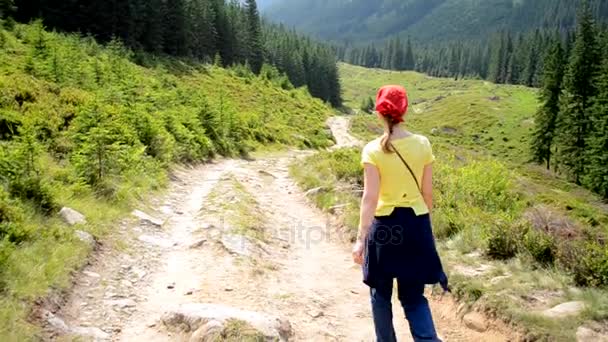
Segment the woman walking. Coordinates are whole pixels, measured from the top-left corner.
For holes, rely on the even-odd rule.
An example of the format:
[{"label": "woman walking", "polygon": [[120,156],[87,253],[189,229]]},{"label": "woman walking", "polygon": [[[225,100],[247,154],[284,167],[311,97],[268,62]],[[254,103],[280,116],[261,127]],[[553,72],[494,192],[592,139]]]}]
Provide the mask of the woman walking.
[{"label": "woman walking", "polygon": [[411,133],[404,128],[403,123],[409,105],[405,88],[398,86],[385,86],[379,90],[376,103],[376,110],[385,127],[384,135],[366,145],[362,154],[365,185],[361,208],[359,231],[353,254],[354,261],[363,266],[363,280],[370,288],[373,318],[378,342],[393,342],[397,340],[394,329],[391,300],[395,278],[398,285],[398,296],[409,324],[411,333],[415,341],[439,341],[428,302],[424,295],[425,285],[440,283],[447,292],[447,280],[435,247],[430,218],[432,207],[432,165],[434,158],[430,143],[426,137]]}]

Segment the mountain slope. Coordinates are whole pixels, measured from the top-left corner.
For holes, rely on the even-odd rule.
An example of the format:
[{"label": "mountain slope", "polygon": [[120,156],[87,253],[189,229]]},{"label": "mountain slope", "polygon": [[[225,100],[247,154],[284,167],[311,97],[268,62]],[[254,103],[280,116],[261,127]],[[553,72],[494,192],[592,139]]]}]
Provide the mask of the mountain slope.
[{"label": "mountain slope", "polygon": [[[407,0],[403,1],[389,0],[339,0],[328,2],[321,0],[277,0],[265,12],[266,17],[291,25],[328,40],[366,42],[373,40],[386,38],[396,34],[410,35],[419,42],[440,41],[455,39],[473,39],[483,37],[490,33],[505,28],[515,31],[522,31],[537,28],[568,28],[573,26],[578,0]],[[600,0],[591,0],[592,7],[598,16],[604,18],[608,17],[608,2]]]},{"label": "mountain slope", "polygon": [[[320,100],[313,99],[304,89],[283,89],[284,80],[271,71],[264,71],[257,77],[244,67],[229,69],[199,64],[186,64],[182,60],[145,55],[140,57],[147,66],[135,64],[132,52],[116,41],[105,46],[90,38],[46,32],[38,22],[33,25],[17,25],[10,30],[0,29],[0,341],[30,341],[36,330],[27,322],[28,310],[35,299],[46,296],[49,288],[69,286],[69,273],[84,263],[91,247],[77,238],[76,229],[103,239],[119,229],[116,219],[127,214],[145,195],[167,183],[168,169],[176,163],[199,163],[217,155],[240,155],[264,144],[304,147],[326,147],[332,144],[325,125],[326,116],[333,111]],[[62,206],[71,207],[85,215],[87,222],[74,228],[63,223],[58,212]]]}]

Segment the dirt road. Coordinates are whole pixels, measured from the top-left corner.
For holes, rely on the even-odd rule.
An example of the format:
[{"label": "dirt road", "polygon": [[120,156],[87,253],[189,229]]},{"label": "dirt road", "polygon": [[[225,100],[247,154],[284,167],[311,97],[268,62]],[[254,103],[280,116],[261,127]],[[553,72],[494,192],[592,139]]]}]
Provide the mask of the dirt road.
[{"label": "dirt road", "polygon": [[[176,171],[168,194],[146,212],[162,221],[136,219],[125,223],[118,238],[123,241],[121,249],[102,249],[89,266],[80,275],[66,302],[55,315],[47,313],[52,327],[48,339],[59,339],[69,333],[100,341],[188,341],[192,333],[163,323],[161,317],[186,305],[209,304],[280,319],[290,341],[370,341],[374,340],[367,288],[361,282],[361,270],[352,263],[349,244],[343,239],[331,218],[314,208],[289,176],[288,166],[295,160],[313,152],[291,151],[250,161],[238,160],[224,160],[195,168]],[[507,341],[505,336],[492,330],[481,333],[468,329],[457,316],[455,304],[448,298],[431,302],[439,332],[444,341]],[[329,121],[340,147],[360,144],[348,132],[348,119],[336,118]],[[395,302],[394,309],[398,335],[404,341],[411,341],[400,307]]]}]

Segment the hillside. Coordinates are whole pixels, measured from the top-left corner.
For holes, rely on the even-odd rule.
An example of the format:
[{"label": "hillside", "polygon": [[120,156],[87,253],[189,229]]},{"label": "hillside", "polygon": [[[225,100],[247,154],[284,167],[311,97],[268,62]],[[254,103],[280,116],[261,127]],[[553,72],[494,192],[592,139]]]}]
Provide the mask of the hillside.
[{"label": "hillside", "polygon": [[[109,238],[120,227],[116,222],[150,194],[163,188],[167,184],[169,171],[175,164],[208,162],[215,156],[245,156],[258,148],[281,148],[286,146],[316,148],[333,144],[324,122],[331,109],[302,89],[295,89],[273,68],[264,66],[259,77],[244,67],[226,69],[211,65],[190,64],[178,59],[139,55],[145,66],[133,63],[133,53],[116,41],[103,46],[90,38],[46,32],[39,23],[0,30],[0,341],[26,341],[35,335],[35,330],[26,321],[32,303],[53,288],[60,289],[69,285],[71,272],[84,264],[91,245],[81,241],[76,234],[102,239],[111,247],[120,247],[121,242]],[[58,211],[64,206],[73,208],[86,216],[88,224],[70,227],[61,220]]]},{"label": "hillside", "polygon": [[[537,104],[537,90],[521,86],[499,85],[479,80],[458,80],[430,77],[416,72],[399,72],[371,69],[342,64],[340,68],[346,104],[355,108],[384,84],[402,84],[407,88],[412,104],[406,120],[407,128],[430,138],[437,160],[434,165],[434,191],[433,228],[457,298],[464,303],[459,310],[475,310],[488,313],[513,325],[510,330],[523,332],[522,340],[539,341],[573,341],[587,326],[605,333],[605,321],[608,317],[608,296],[605,288],[608,283],[608,259],[604,242],[608,232],[608,208],[599,197],[539,167],[528,163],[530,156],[528,146]],[[311,195],[316,204],[327,211],[340,213],[347,231],[354,237],[359,219],[360,192],[363,184],[359,147],[314,155],[295,165],[291,171],[305,189],[324,189]],[[353,133],[365,142],[382,135],[383,129],[376,116],[362,113],[351,117]],[[584,303],[586,310],[567,317],[554,318],[544,313],[556,305],[568,302]]]},{"label": "hillside", "polygon": [[[490,33],[503,29],[515,31],[526,31],[538,28],[545,28],[553,31],[557,28],[566,29],[573,27],[578,0],[483,0],[413,0],[403,1],[341,0],[328,2],[320,0],[279,0],[263,12],[267,17],[295,27],[327,40],[357,44],[387,38],[395,35],[410,36],[419,43],[427,43],[433,41],[449,41],[455,39],[462,40],[484,38]],[[591,0],[592,6],[596,14],[604,18],[608,17],[608,3],[601,0]]]}]

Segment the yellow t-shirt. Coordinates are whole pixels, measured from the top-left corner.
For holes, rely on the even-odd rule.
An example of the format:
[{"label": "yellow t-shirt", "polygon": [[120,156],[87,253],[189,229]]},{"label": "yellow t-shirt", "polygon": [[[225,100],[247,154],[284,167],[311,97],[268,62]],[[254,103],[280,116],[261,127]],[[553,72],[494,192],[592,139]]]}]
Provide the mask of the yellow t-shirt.
[{"label": "yellow t-shirt", "polygon": [[[396,153],[385,153],[382,148],[380,137],[365,146],[362,153],[362,164],[368,163],[376,166],[380,174],[380,189],[379,200],[375,216],[389,216],[396,207],[411,207],[418,216],[430,213],[427,206],[411,174]],[[392,143],[409,165],[416,176],[421,186],[424,167],[435,160],[429,140],[425,136],[415,134],[401,139],[392,140]]]}]

